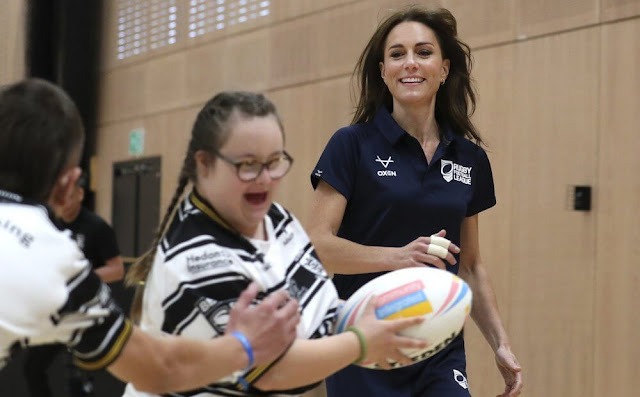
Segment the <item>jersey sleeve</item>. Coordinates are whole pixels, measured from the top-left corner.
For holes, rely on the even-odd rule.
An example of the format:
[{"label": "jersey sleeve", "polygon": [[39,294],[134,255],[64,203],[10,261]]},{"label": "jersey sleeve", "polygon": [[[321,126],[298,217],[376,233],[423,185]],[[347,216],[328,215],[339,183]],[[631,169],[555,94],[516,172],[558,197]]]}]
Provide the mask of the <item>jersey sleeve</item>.
[{"label": "jersey sleeve", "polygon": [[110,291],[93,272],[88,261],[76,243],[70,237],[69,233],[58,230],[50,219],[46,208],[38,206],[18,205],[3,214],[29,238],[25,241],[13,240],[4,241],[0,256],[0,289],[4,298],[0,304],[0,340],[4,346],[17,343],[22,346],[52,343],[62,343],[68,346],[80,367],[88,369],[104,368],[115,360],[125,345],[131,332],[131,326],[119,307],[113,302]]},{"label": "jersey sleeve", "polygon": [[67,331],[71,336],[67,343],[74,357],[75,364],[81,368],[89,370],[95,370],[107,367],[116,359],[126,344],[132,331],[132,325],[120,308],[113,300],[109,287],[102,282],[88,266],[85,270],[69,281],[69,298],[64,307],[52,316],[52,321],[58,330],[63,332]]},{"label": "jersey sleeve", "polygon": [[481,147],[477,146],[476,149],[476,164],[473,177],[474,190],[472,198],[467,208],[466,216],[469,217],[479,213],[495,205],[496,201],[495,191],[493,177],[490,162],[486,153]]},{"label": "jersey sleeve", "polygon": [[349,199],[355,182],[355,178],[359,156],[359,146],[357,143],[357,137],[353,127],[346,127],[337,131],[330,139],[322,153],[311,175],[311,183],[313,188],[316,188],[321,179],[330,185],[346,198]]},{"label": "jersey sleeve", "polygon": [[[58,267],[58,271],[51,277],[52,269],[40,272],[38,286],[50,280],[52,292],[38,295],[50,297],[51,303],[42,302],[38,305],[43,309],[50,305],[50,314],[45,317],[38,315],[39,328],[30,330],[28,344],[38,344],[56,342],[65,343],[73,355],[75,364],[81,368],[89,370],[95,370],[107,367],[116,359],[126,344],[133,328],[121,309],[114,301],[109,287],[100,280],[75,244],[71,243],[76,252],[68,259],[68,263]],[[66,298],[61,305],[55,304],[63,290]],[[53,281],[64,277],[65,286],[60,285],[54,286]]]}]

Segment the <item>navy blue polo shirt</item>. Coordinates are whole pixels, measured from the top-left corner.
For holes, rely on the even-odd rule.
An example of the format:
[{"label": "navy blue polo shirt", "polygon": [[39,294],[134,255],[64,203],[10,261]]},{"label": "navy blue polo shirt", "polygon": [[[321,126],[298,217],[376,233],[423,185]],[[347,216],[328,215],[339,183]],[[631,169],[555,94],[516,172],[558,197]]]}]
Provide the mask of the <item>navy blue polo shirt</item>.
[{"label": "navy blue polo shirt", "polygon": [[[401,247],[421,236],[429,236],[444,228],[447,232],[447,238],[459,245],[462,220],[496,204],[491,168],[485,150],[442,125],[442,139],[429,164],[419,142],[400,127],[383,106],[372,121],[345,127],[336,132],[326,146],[311,176],[312,186],[316,188],[321,178],[346,198],[347,204],[338,236],[363,245]],[[415,390],[429,390],[440,395],[469,395],[455,382],[438,386],[445,389],[430,390],[436,379],[450,379],[455,370],[465,372],[466,362],[462,333],[438,354],[420,363],[390,371],[379,371],[350,366],[327,378],[328,395],[345,396],[359,395],[402,396],[423,395]],[[346,299],[365,283],[382,273],[368,273],[351,275],[335,274],[333,280],[341,298]],[[459,272],[457,265],[446,268],[453,273]]]},{"label": "navy blue polo shirt", "polygon": [[[311,176],[312,186],[316,187],[321,178],[346,198],[347,204],[338,236],[363,245],[401,247],[421,236],[429,236],[444,228],[447,232],[446,237],[459,246],[461,225],[464,218],[478,213],[496,204],[491,167],[485,151],[476,144],[461,136],[454,134],[444,125],[442,140],[429,164],[419,142],[399,126],[386,109],[381,107],[372,121],[344,127],[335,133],[326,146]],[[333,280],[342,299],[346,299],[361,286],[382,273],[369,273],[353,275],[336,274]],[[459,265],[447,266],[447,270],[457,274]]]}]

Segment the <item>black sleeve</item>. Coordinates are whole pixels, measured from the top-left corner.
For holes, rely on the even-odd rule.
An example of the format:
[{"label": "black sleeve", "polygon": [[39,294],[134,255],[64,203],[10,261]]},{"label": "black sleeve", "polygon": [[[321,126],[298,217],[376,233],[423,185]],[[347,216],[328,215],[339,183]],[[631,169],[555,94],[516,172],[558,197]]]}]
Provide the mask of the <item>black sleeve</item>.
[{"label": "black sleeve", "polygon": [[98,240],[99,244],[98,253],[103,265],[105,261],[120,255],[120,252],[115,233],[113,229],[103,220],[101,218],[101,223],[99,229],[99,235]]}]

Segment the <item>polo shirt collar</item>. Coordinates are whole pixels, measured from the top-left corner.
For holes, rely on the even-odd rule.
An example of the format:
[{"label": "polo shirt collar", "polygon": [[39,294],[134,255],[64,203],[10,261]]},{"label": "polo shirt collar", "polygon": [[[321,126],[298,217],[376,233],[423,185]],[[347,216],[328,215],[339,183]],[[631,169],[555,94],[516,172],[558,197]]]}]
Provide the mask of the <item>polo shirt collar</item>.
[{"label": "polo shirt collar", "polygon": [[[373,120],[373,123],[388,141],[394,146],[407,132],[401,127],[398,124],[393,118],[386,107],[383,105],[378,110]],[[455,141],[455,136],[447,123],[442,123],[440,127],[442,134],[442,140],[445,145],[446,146]]]}]

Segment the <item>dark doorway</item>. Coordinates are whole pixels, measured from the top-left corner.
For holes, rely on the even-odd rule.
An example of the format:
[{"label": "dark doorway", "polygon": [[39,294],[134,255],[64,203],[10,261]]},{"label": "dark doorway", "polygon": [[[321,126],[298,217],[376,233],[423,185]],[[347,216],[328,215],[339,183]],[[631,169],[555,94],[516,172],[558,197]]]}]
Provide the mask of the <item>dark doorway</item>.
[{"label": "dark doorway", "polygon": [[112,225],[117,235],[123,257],[136,258],[148,250],[155,234],[159,219],[160,199],[161,157],[154,157],[129,161],[114,163],[113,168],[113,198]]}]

